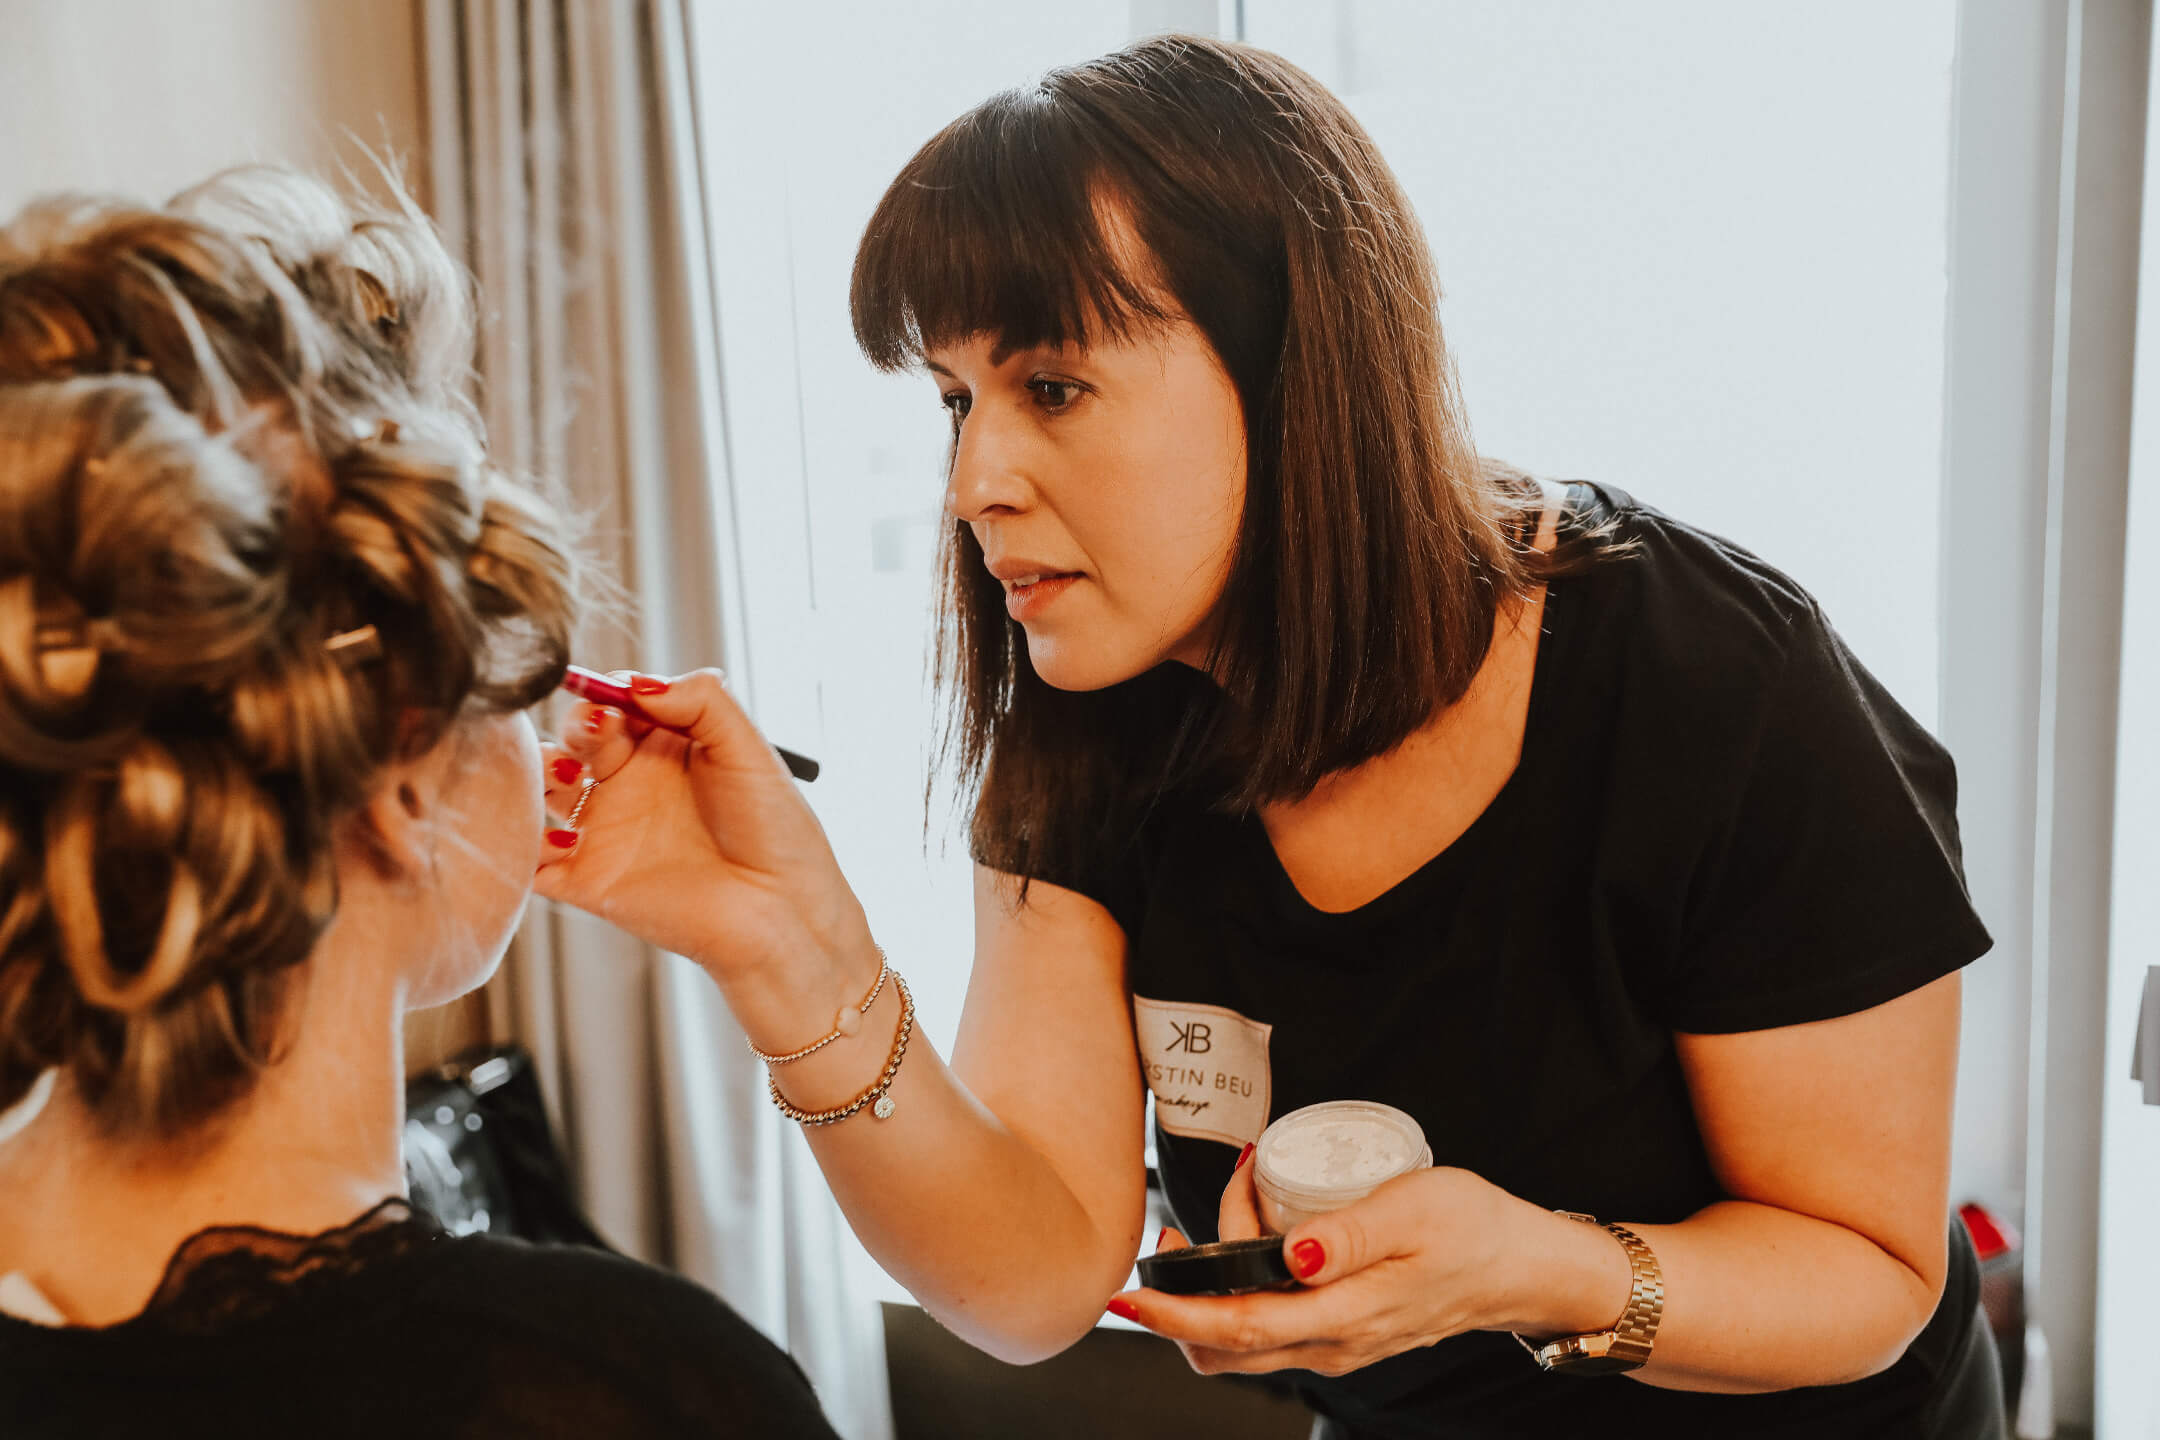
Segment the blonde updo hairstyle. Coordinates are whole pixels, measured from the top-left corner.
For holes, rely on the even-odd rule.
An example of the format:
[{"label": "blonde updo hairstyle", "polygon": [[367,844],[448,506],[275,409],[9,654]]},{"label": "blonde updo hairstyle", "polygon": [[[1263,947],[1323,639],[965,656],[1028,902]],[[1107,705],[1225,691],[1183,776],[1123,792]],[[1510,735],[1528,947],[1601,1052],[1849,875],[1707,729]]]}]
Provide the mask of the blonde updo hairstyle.
[{"label": "blonde updo hairstyle", "polygon": [[333,831],[378,789],[387,762],[426,753],[467,713],[503,713],[529,706],[560,682],[573,620],[573,551],[557,507],[489,464],[466,392],[473,336],[467,282],[427,220],[406,198],[375,208],[292,172],[255,169],[224,175],[157,210],[71,196],[37,202],[0,232],[0,1109],[57,1066],[108,1135],[170,1139],[239,1099],[274,1056],[291,987],[337,905]]}]

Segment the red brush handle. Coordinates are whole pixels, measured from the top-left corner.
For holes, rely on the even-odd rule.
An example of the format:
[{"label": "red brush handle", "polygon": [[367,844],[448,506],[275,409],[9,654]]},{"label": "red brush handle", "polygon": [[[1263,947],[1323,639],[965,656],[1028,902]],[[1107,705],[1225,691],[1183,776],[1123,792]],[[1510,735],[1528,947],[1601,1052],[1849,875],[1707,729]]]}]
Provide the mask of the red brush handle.
[{"label": "red brush handle", "polygon": [[[591,703],[612,706],[653,726],[678,734],[688,734],[680,728],[655,719],[643,707],[630,689],[584,667],[570,665],[560,687]],[[773,746],[795,778],[807,782],[817,778],[821,766],[815,760],[779,746]]]}]

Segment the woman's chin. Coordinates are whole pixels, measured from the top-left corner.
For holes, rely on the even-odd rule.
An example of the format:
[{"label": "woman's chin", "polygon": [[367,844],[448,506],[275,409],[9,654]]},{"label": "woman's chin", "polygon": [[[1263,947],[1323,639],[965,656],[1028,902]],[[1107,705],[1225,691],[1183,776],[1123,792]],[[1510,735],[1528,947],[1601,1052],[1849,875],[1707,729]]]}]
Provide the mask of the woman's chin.
[{"label": "woman's chin", "polygon": [[489,947],[474,947],[461,954],[439,955],[422,973],[409,977],[405,1002],[406,1011],[424,1010],[451,1003],[481,988],[495,975],[507,953],[510,941],[515,932],[513,928],[504,932],[499,942]]},{"label": "woman's chin", "polygon": [[1032,630],[1027,633],[1029,662],[1040,679],[1056,690],[1079,692],[1105,689],[1141,674],[1156,662],[1152,657],[1122,656],[1059,637],[1041,635]]}]

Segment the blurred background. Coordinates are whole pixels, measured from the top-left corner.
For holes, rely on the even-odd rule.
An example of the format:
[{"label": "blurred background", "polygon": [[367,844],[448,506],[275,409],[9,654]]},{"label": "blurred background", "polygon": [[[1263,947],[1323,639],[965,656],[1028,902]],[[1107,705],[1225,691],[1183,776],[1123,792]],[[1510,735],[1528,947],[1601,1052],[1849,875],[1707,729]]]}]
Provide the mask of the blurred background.
[{"label": "blurred background", "polygon": [[[936,129],[987,94],[1166,28],[1246,39],[1305,65],[1358,113],[1410,192],[1438,259],[1445,322],[1480,448],[1550,476],[1600,479],[1750,547],[1809,586],[1866,664],[1957,756],[1967,876],[1997,948],[1969,972],[1952,1191],[1994,1217],[2035,1343],[2019,1433],[2160,1437],[2160,1235],[2160,1113],[2128,1077],[2140,993],[2160,946],[2160,402],[2154,322],[2139,317],[2148,149],[2149,0],[1536,0],[1137,0],[1056,7],[964,0],[6,0],[0,16],[0,214],[52,188],[159,197],[227,165],[265,159],[377,180],[365,151],[396,160],[482,282],[481,387],[495,442],[522,465],[569,478],[637,608],[587,645],[587,663],[727,667],[770,735],[825,762],[810,795],[941,1049],[956,1027],[971,949],[968,863],[947,801],[925,808],[928,610],[945,426],[928,381],[873,373],[851,342],[846,277],[863,221],[893,172]],[[846,1435],[1013,1433],[1102,1433],[1103,1376],[1148,1400],[1149,1423],[1224,1428],[1303,1433],[1286,1407],[1187,1378],[1148,1336],[1113,1332],[1032,1373],[954,1351],[846,1236],[796,1135],[775,1122],[703,978],[570,917],[535,912],[506,973],[482,995],[413,1024],[415,1069],[479,1042],[531,1049],[583,1203],[612,1243],[706,1280],[798,1354]]]}]

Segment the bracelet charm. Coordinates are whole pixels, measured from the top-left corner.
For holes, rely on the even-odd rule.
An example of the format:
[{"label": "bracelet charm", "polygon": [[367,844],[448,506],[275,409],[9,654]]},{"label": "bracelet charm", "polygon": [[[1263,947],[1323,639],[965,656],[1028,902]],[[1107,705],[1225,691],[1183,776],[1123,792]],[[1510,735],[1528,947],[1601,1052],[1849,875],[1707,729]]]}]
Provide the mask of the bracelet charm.
[{"label": "bracelet charm", "polygon": [[820,1039],[799,1049],[783,1054],[770,1054],[761,1050],[746,1037],[746,1043],[752,1055],[769,1066],[792,1063],[804,1059],[840,1039],[852,1037],[860,1031],[863,1017],[877,1000],[890,973],[889,961],[879,946],[881,967],[875,982],[859,1005],[843,1005],[837,1013],[834,1028]]},{"label": "bracelet charm", "polygon": [[912,997],[903,977],[893,970],[891,976],[900,998],[901,1012],[893,1046],[881,1075],[873,1085],[845,1105],[818,1111],[808,1111],[792,1104],[780,1092],[776,1076],[768,1070],[768,1089],[774,1104],[787,1118],[805,1126],[821,1126],[836,1123],[867,1107],[878,1121],[890,1118],[896,1107],[889,1091],[905,1056],[915,1019]]}]

